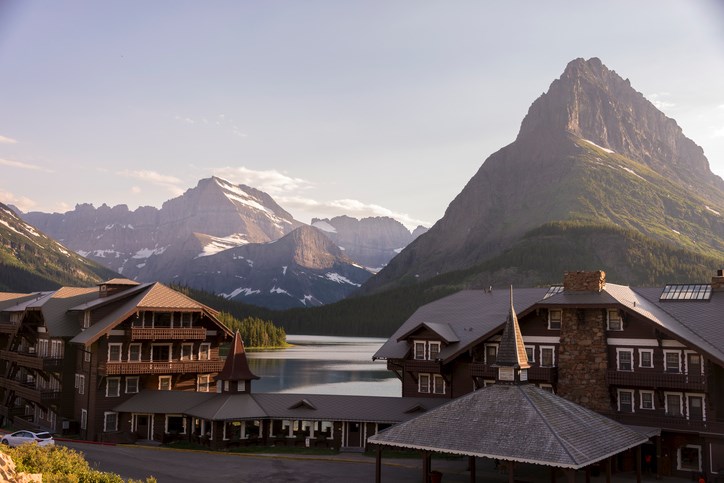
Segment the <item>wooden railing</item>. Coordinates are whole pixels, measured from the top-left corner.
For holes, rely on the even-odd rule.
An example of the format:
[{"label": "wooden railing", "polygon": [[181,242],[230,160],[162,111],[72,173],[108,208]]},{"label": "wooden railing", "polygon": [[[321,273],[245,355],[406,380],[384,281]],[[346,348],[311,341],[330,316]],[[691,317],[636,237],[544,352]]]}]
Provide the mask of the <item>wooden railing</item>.
[{"label": "wooden railing", "polygon": [[707,380],[706,376],[699,374],[687,374],[656,372],[646,372],[607,370],[606,382],[611,385],[634,387],[659,388],[680,389],[703,391],[707,391]]},{"label": "wooden railing", "polygon": [[437,374],[441,373],[441,362],[437,361],[427,360],[419,360],[412,359],[404,361],[404,370],[408,372],[437,373]]},{"label": "wooden railing", "polygon": [[203,327],[177,328],[153,328],[131,327],[131,340],[202,340],[206,338],[207,330]]},{"label": "wooden railing", "polygon": [[0,322],[0,333],[12,334],[16,333],[19,327],[19,324],[17,323],[4,322]]},{"label": "wooden railing", "polygon": [[206,373],[219,372],[223,367],[225,361],[217,360],[212,361],[181,361],[159,362],[142,361],[134,362],[106,362],[104,367],[99,367],[99,373],[106,375],[111,375],[160,374],[191,373]]},{"label": "wooden railing", "polygon": [[0,359],[10,362],[14,362],[24,367],[45,371],[58,372],[62,369],[63,360],[62,358],[40,357],[36,354],[17,352],[4,350],[0,350]]},{"label": "wooden railing", "polygon": [[30,401],[43,404],[51,404],[59,401],[61,394],[59,391],[51,390],[42,390],[38,389],[33,385],[5,378],[0,378],[0,386],[12,391],[14,391],[16,396],[21,397]]},{"label": "wooden railing", "polygon": [[679,416],[668,416],[661,414],[648,415],[640,411],[633,413],[623,413],[611,411],[604,413],[604,415],[623,424],[667,429],[677,431],[705,432],[720,435],[724,435],[724,422],[720,421],[716,421],[689,419]]},{"label": "wooden railing", "polygon": [[[534,382],[541,382],[555,385],[557,382],[557,367],[531,367],[527,369],[528,376],[528,380]],[[483,363],[470,363],[470,369],[471,377],[476,377],[488,379],[497,379],[498,370],[496,367],[492,367]]]}]

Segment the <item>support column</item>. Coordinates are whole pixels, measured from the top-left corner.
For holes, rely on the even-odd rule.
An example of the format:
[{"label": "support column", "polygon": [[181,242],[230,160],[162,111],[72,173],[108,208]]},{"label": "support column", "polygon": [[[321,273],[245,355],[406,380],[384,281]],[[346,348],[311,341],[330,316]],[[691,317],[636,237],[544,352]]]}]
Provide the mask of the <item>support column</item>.
[{"label": "support column", "polygon": [[473,456],[469,456],[468,463],[468,468],[470,472],[470,483],[475,483],[476,481],[476,458]]},{"label": "support column", "polygon": [[[554,467],[550,467],[550,483],[556,483],[556,468]],[[609,481],[608,483],[610,483]]]},{"label": "support column", "polygon": [[511,462],[508,462],[508,482],[511,483],[515,483],[514,472],[514,467],[515,465],[513,461],[509,461]]},{"label": "support column", "polygon": [[575,483],[576,477],[576,470],[571,469],[567,469],[569,470],[566,470],[566,479],[568,483]]},{"label": "support column", "polygon": [[656,449],[656,458],[655,462],[656,466],[656,478],[657,480],[661,479],[661,463],[662,449],[661,436],[659,435],[654,437],[655,441]]},{"label": "support column", "polygon": [[609,456],[606,460],[606,483],[611,483],[612,471],[612,456]]},{"label": "support column", "polygon": [[637,483],[641,483],[642,479],[642,466],[641,462],[642,456],[642,450],[641,445],[640,445],[636,447],[636,479]]},{"label": "support column", "polygon": [[381,446],[377,446],[376,451],[375,482],[377,483],[381,483],[381,466],[382,454],[382,450]]},{"label": "support column", "polygon": [[585,468],[585,482],[587,483],[591,483],[591,470],[590,466],[589,466]]},{"label": "support column", "polygon": [[429,483],[430,461],[430,457],[429,453],[422,453],[422,483]]}]

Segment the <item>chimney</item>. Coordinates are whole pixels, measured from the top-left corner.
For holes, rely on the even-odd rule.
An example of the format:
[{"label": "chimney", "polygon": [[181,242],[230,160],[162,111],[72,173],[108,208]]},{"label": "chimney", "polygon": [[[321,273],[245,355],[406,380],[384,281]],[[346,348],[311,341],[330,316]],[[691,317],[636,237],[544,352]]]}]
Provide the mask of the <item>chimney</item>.
[{"label": "chimney", "polygon": [[712,277],[711,284],[712,290],[717,292],[724,291],[724,269],[718,269],[715,276]]},{"label": "chimney", "polygon": [[569,292],[601,292],[605,286],[605,272],[600,270],[587,272],[588,271],[564,272],[564,291]]}]

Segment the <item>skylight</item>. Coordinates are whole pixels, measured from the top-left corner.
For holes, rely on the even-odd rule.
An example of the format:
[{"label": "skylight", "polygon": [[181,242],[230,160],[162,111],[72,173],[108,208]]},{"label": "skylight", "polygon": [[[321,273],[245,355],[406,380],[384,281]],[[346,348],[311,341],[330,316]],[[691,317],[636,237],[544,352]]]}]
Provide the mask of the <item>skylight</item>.
[{"label": "skylight", "polygon": [[544,295],[543,299],[546,299],[550,297],[559,293],[563,292],[565,286],[561,285],[554,285],[549,288],[549,289],[545,295]]},{"label": "skylight", "polygon": [[660,297],[660,301],[669,300],[709,300],[711,295],[711,284],[671,284],[665,286]]}]

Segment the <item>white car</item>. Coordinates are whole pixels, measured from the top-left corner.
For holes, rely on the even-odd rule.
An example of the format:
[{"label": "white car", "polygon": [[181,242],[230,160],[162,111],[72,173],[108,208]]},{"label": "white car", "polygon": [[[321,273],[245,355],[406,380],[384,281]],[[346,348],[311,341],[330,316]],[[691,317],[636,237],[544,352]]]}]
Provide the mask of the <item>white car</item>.
[{"label": "white car", "polygon": [[52,445],[56,444],[51,434],[47,432],[33,432],[25,430],[22,430],[3,436],[1,442],[3,444],[9,445],[11,447],[16,447],[22,444],[29,443],[36,443],[41,446]]}]

